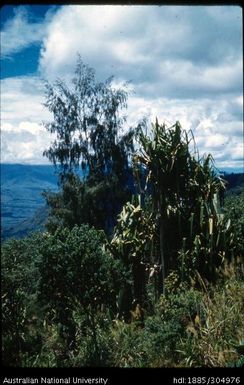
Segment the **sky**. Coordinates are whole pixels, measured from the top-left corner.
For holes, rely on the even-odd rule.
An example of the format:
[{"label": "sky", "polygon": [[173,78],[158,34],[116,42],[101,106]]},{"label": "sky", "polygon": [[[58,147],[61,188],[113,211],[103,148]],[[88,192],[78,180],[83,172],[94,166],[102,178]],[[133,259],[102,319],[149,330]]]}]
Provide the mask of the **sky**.
[{"label": "sky", "polygon": [[96,5],[25,5],[1,7],[1,163],[41,164],[49,162],[42,155],[43,151],[50,146],[51,137],[42,123],[53,119],[45,107],[44,79],[52,83],[58,78],[64,79],[67,83],[74,72],[78,52],[85,64],[95,69],[97,78],[104,81],[113,74],[116,85],[129,80],[131,93],[128,100],[127,119],[127,126],[136,125],[145,116],[150,124],[158,117],[159,122],[171,125],[179,121],[184,129],[192,130],[200,156],[210,153],[214,156],[216,166],[222,170],[243,171],[243,61],[242,38],[242,9],[238,6],[169,6],[147,5],[142,6]]}]

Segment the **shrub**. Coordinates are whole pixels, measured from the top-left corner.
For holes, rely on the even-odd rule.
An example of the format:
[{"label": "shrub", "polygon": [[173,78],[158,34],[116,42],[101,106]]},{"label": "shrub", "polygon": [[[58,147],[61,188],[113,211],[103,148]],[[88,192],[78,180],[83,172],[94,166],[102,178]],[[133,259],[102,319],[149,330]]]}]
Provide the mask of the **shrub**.
[{"label": "shrub", "polygon": [[112,313],[116,311],[116,291],[120,281],[119,268],[119,262],[114,260],[113,257],[103,248],[104,237],[103,233],[90,228],[86,224],[79,227],[75,227],[71,230],[64,228],[59,228],[54,235],[46,234],[44,240],[41,251],[41,258],[39,266],[40,274],[40,278],[38,290],[38,297],[43,307],[46,307],[46,314],[48,322],[60,324],[59,333],[63,340],[67,350],[71,350],[76,348],[77,323],[74,316],[74,312],[80,312],[86,315],[86,323],[85,327],[90,329],[95,350],[97,354],[97,360],[99,360],[99,351],[95,319],[96,313],[109,307]]},{"label": "shrub", "polygon": [[3,361],[4,365],[17,365],[20,363],[22,354],[33,351],[34,347],[41,346],[41,338],[39,330],[39,326],[42,316],[37,304],[36,290],[39,278],[39,272],[37,266],[38,260],[40,256],[39,251],[42,235],[35,235],[22,240],[11,240],[5,243],[2,247],[2,273],[1,277],[2,283],[2,347]]}]

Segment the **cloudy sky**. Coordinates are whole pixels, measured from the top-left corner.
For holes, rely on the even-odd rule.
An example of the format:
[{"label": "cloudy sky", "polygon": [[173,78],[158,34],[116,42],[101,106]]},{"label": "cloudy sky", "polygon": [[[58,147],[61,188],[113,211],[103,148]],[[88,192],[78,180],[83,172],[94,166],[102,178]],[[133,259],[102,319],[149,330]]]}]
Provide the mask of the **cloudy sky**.
[{"label": "cloudy sky", "polygon": [[238,6],[109,6],[80,5],[51,6],[24,5],[19,6],[4,6],[1,10],[1,162],[38,164],[48,162],[42,155],[43,150],[49,146],[51,138],[41,123],[52,118],[43,106],[44,98],[43,78],[51,82],[59,78],[68,79],[74,70],[78,51],[85,63],[94,68],[99,79],[104,80],[113,74],[117,82],[131,81],[130,85],[132,92],[129,98],[127,114],[128,125],[136,124],[144,116],[153,121],[158,117],[159,121],[173,124],[177,119],[185,129],[193,131],[200,154],[212,152],[217,166],[221,169],[243,171],[243,94],[242,11]]}]

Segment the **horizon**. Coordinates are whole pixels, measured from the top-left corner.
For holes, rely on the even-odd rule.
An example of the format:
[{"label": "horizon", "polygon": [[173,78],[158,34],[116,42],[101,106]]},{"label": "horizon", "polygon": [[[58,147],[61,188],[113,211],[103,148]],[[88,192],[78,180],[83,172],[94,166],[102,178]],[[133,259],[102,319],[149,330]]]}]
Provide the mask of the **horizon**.
[{"label": "horizon", "polygon": [[[15,163],[11,162],[12,163],[4,162],[0,162],[0,168],[2,165],[13,166],[23,166],[36,167],[40,166],[53,167],[55,170],[55,165],[51,163],[38,163],[34,164],[30,163],[18,163],[20,162]],[[215,166],[216,170],[220,171],[218,172],[223,172],[231,174],[231,173],[238,174],[244,174],[244,166],[242,167],[237,168],[227,167],[222,169],[218,167]]]}]

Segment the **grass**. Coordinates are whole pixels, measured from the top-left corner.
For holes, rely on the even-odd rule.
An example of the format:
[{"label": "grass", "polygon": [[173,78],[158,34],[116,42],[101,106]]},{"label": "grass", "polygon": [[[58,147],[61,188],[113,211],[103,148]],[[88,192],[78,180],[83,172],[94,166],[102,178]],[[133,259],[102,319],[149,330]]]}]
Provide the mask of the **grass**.
[{"label": "grass", "polygon": [[236,274],[234,267],[230,264],[221,273],[221,278],[215,286],[202,284],[201,290],[193,288],[186,290],[180,289],[175,292],[162,297],[153,315],[146,317],[144,327],[134,322],[127,324],[117,320],[110,329],[110,335],[112,366],[123,367],[221,367],[240,365],[244,357],[242,351],[244,336],[244,283]]},{"label": "grass", "polygon": [[[67,348],[59,333],[59,325],[47,320],[41,327],[30,323],[27,335],[30,347],[32,344],[36,349],[26,351],[20,355],[20,366],[27,367],[90,367],[95,366],[131,368],[190,367],[217,367],[240,366],[244,364],[244,292],[243,267],[240,260],[237,265],[233,263],[226,265],[218,274],[218,281],[214,284],[210,284],[198,275],[198,280],[192,281],[192,285],[181,285],[175,271],[168,277],[166,294],[155,300],[148,312],[144,311],[144,319],[133,317],[130,323],[111,318],[109,312],[100,311],[96,315],[96,328],[98,351],[95,350],[86,315],[79,311],[75,314],[76,326],[76,339],[75,348]],[[38,349],[35,342],[38,336]]]}]

